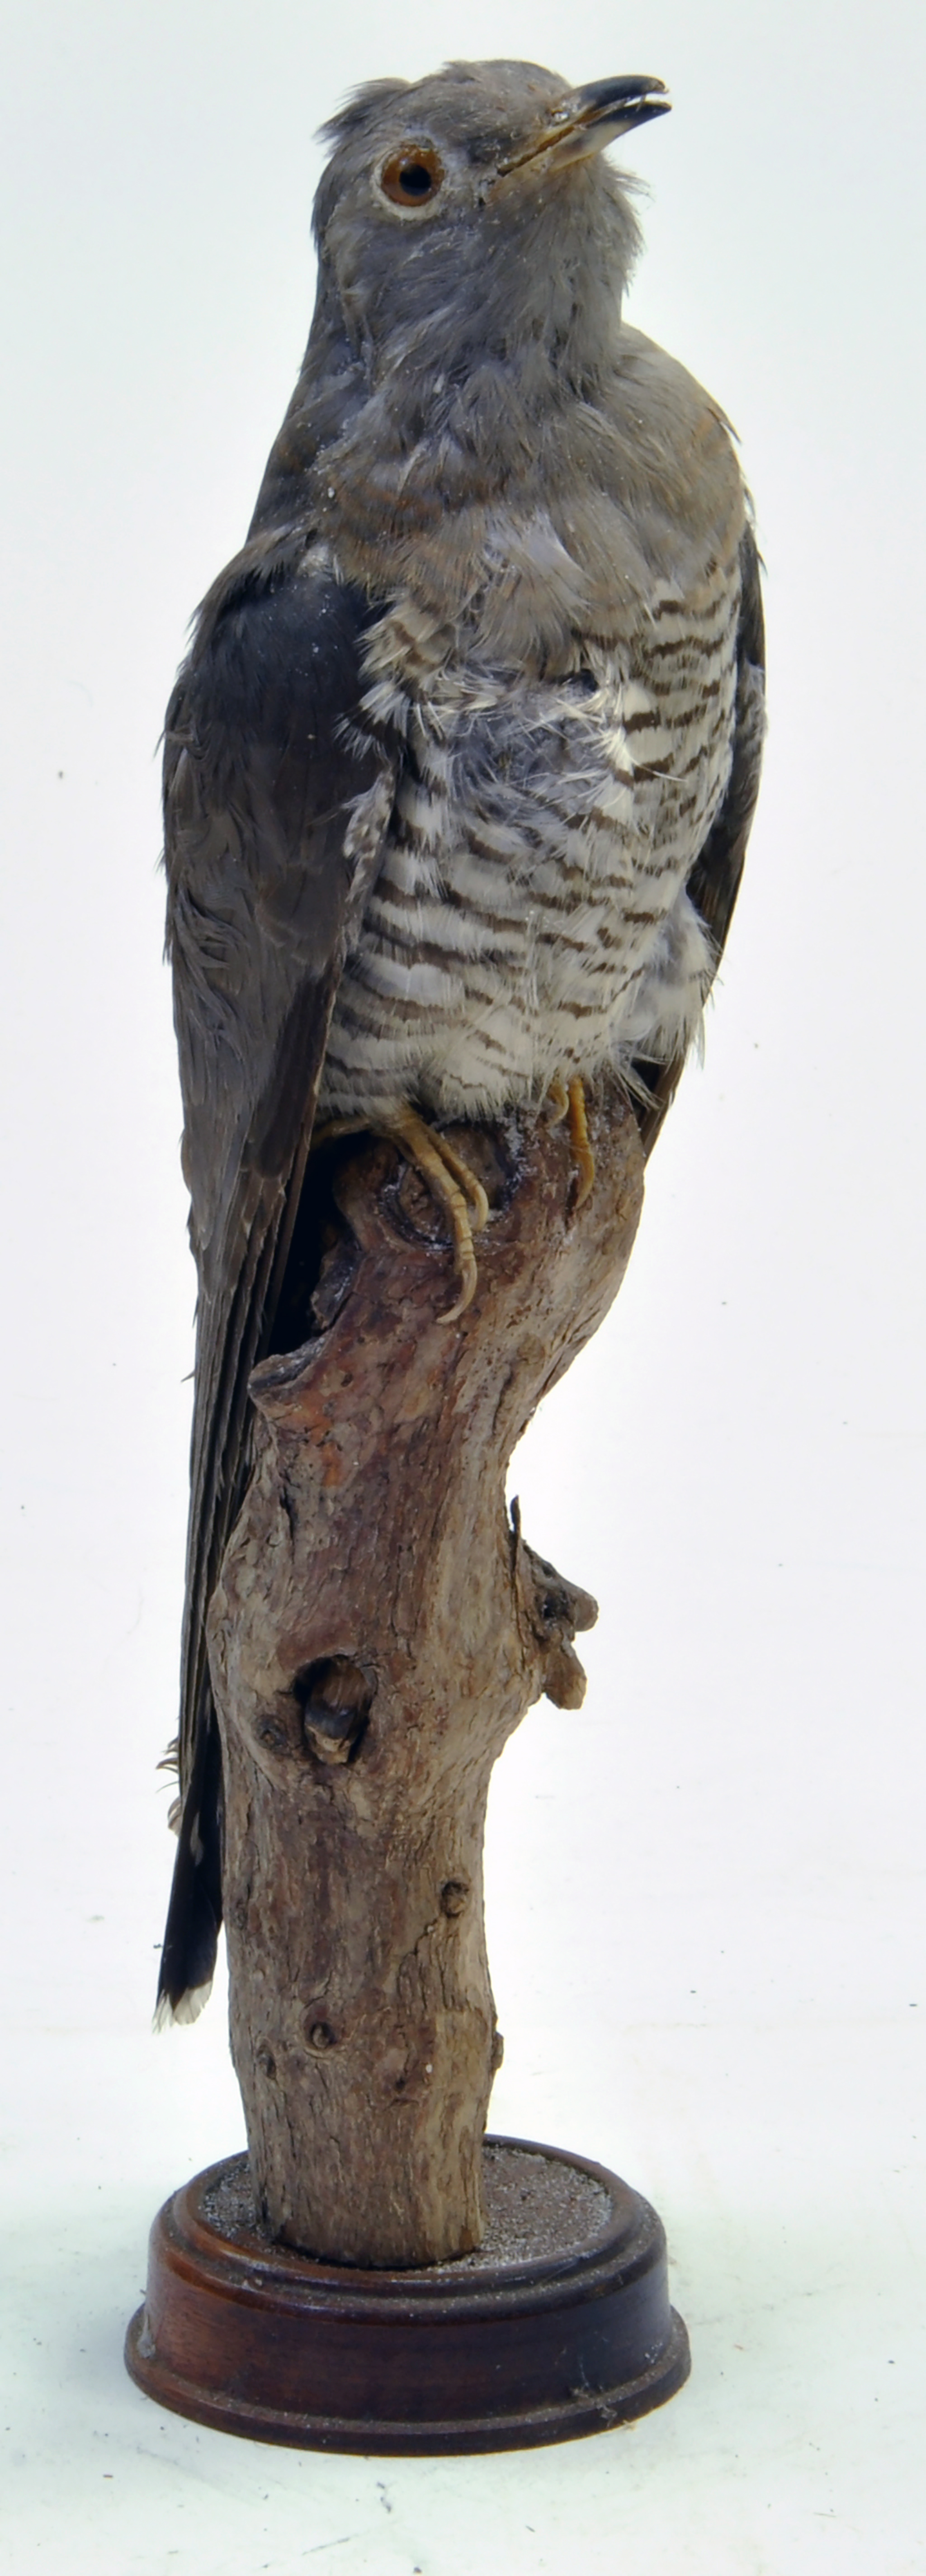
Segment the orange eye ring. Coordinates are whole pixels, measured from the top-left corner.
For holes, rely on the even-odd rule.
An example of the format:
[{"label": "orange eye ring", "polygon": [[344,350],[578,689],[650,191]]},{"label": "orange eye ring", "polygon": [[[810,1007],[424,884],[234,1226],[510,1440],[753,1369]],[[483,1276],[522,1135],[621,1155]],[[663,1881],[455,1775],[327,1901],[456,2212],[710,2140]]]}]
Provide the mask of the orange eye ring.
[{"label": "orange eye ring", "polygon": [[379,186],[389,202],[413,213],[430,205],[442,186],[445,174],[442,160],[432,145],[409,142],[388,157],[379,174]]}]

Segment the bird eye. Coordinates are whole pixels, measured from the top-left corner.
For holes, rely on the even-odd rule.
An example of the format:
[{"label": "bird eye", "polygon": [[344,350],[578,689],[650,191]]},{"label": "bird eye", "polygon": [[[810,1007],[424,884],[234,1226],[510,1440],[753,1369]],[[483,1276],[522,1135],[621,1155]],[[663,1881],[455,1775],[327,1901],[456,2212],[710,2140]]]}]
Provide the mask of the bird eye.
[{"label": "bird eye", "polygon": [[424,206],[436,196],[444,181],[444,167],[436,150],[429,145],[406,145],[388,158],[380,173],[380,187],[387,198],[395,205],[413,210]]}]

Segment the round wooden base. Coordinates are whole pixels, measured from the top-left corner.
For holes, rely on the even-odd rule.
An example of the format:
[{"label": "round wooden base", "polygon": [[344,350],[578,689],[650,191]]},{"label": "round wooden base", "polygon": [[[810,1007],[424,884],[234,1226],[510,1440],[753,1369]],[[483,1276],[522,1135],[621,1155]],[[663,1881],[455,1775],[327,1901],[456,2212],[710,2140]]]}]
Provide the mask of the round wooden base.
[{"label": "round wooden base", "polygon": [[548,2443],[613,2427],[664,2403],[688,2377],[689,2353],[685,2327],[669,2305],[664,2231],[653,2209],[613,2173],[578,2156],[523,2141],[489,2137],[484,2147],[488,2229],[479,2251],[439,2266],[390,2273],[322,2263],[269,2239],[256,2226],[245,2155],[218,2164],[177,2192],[152,2227],[146,2302],[127,2329],[126,2364],[134,2380],[156,2403],[223,2430],[294,2446],[377,2454],[481,2451]]}]

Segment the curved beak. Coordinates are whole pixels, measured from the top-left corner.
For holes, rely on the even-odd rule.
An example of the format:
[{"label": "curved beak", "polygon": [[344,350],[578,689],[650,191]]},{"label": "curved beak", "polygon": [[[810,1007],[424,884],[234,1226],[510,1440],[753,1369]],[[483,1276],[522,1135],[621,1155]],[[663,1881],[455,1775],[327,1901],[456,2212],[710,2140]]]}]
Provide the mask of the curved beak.
[{"label": "curved beak", "polygon": [[545,155],[558,167],[598,152],[617,137],[670,110],[671,104],[664,82],[647,76],[629,75],[587,85],[569,94],[530,144],[497,163],[500,176]]}]

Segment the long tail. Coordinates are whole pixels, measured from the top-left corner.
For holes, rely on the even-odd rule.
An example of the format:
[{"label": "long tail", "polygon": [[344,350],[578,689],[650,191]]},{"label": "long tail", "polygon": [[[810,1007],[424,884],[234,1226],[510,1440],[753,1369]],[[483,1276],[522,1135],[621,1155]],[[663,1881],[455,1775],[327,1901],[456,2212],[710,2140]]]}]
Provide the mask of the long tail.
[{"label": "long tail", "polygon": [[180,1819],[178,1844],[161,1958],[154,2026],[158,2030],[172,2021],[192,2022],[208,2000],[213,1980],[222,1910],[221,1878],[222,1808],[221,1759],[217,1724],[206,1679],[193,1768]]}]

